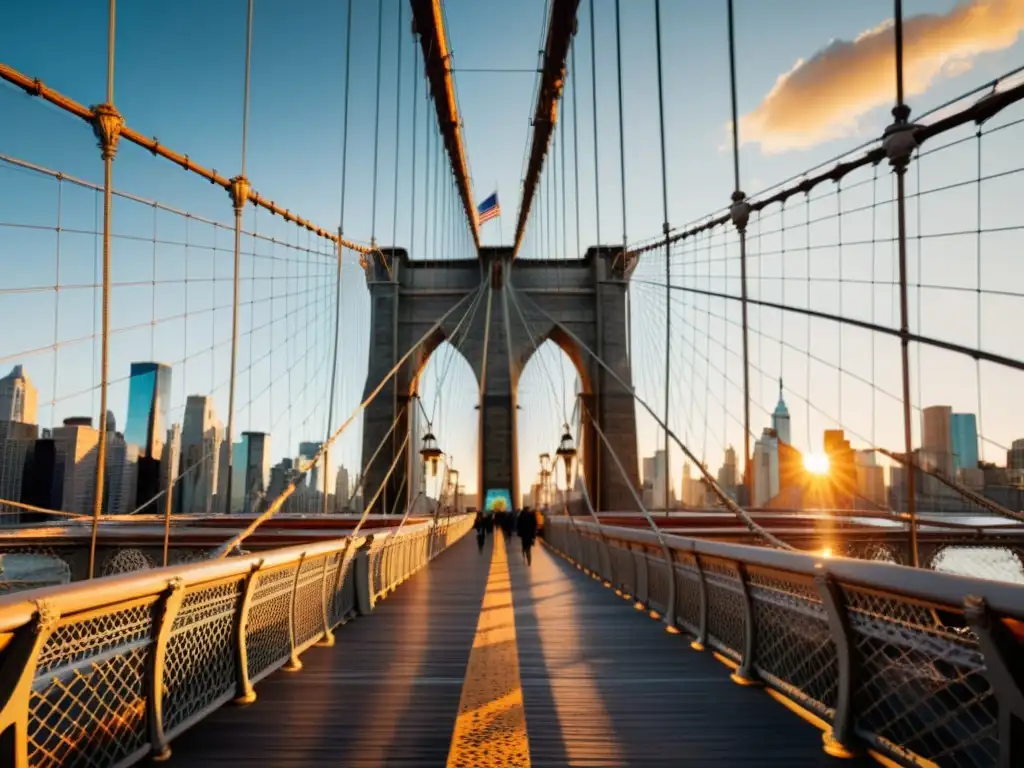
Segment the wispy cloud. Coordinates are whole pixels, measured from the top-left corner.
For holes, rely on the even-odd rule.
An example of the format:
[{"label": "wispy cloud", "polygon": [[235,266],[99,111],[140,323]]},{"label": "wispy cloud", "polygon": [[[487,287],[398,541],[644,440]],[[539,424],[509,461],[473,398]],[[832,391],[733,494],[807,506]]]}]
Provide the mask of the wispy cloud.
[{"label": "wispy cloud", "polygon": [[[780,76],[760,105],[740,119],[740,136],[742,143],[759,143],[763,152],[774,153],[813,146],[824,141],[856,134],[860,119],[872,109],[893,104],[895,94],[893,21],[889,20],[850,41],[834,40],[807,60],[799,59],[790,71]],[[923,14],[904,19],[904,86],[906,98],[924,92],[935,80],[962,74],[971,68],[977,55],[1010,47],[1024,28],[1024,0],[963,0],[945,15]]]}]

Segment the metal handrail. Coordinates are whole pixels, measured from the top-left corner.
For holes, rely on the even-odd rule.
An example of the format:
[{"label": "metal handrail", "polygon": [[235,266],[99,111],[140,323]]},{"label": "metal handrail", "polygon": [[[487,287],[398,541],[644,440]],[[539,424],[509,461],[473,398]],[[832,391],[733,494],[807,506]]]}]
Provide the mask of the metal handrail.
[{"label": "metal handrail", "polygon": [[299,670],[301,654],[314,644],[332,645],[334,628],[352,616],[369,614],[373,605],[472,528],[472,517],[465,515],[408,526],[398,533],[387,531],[271,550],[244,556],[135,572],[66,585],[29,590],[0,598],[0,733],[13,729],[13,737],[0,741],[0,766],[77,765],[85,755],[103,754],[112,764],[129,765],[148,757],[166,759],[170,740],[230,700],[245,704],[255,700],[254,684],[277,669]]},{"label": "metal handrail", "polygon": [[[626,594],[644,591],[649,604],[665,614],[669,577],[675,585],[677,625],[697,638],[691,645],[698,651],[710,646],[718,659],[735,670],[731,680],[743,685],[761,685],[822,727],[826,752],[839,757],[868,749],[899,765],[1007,765],[1020,763],[1013,721],[1024,713],[1024,682],[1015,662],[1024,651],[1024,586],[878,562],[829,557],[664,534],[664,541],[673,554],[670,574],[655,535],[644,530],[551,519],[543,532],[547,543]],[[612,550],[608,568],[601,562],[604,545]]]}]

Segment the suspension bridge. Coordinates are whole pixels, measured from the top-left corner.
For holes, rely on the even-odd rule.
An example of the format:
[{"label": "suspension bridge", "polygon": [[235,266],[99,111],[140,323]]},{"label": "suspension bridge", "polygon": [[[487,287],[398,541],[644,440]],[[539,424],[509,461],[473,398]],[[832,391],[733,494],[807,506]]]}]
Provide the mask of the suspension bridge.
[{"label": "suspension bridge", "polygon": [[[428,0],[381,0],[285,10],[252,1],[159,13],[109,0],[57,17],[49,44],[26,37],[29,21],[13,10],[0,38],[0,363],[0,601],[0,766],[222,765],[243,760],[272,765],[788,765],[1013,766],[1024,762],[1024,437],[1019,434],[1022,215],[1015,190],[1024,166],[1024,65],[1018,65],[1024,10],[1018,0],[968,0],[933,14],[905,15],[900,0],[848,12],[864,31],[851,42],[835,41],[773,82],[745,67],[766,11],[613,0],[549,0],[506,9]],[[529,564],[500,526],[477,547],[467,532],[526,506],[540,511],[541,543]],[[480,168],[502,172],[507,138],[526,139],[510,228]],[[712,63],[688,59],[683,39],[720,63],[714,85],[687,91]],[[695,127],[694,114],[721,108],[712,131]],[[484,67],[462,66],[463,49],[490,56]],[[175,37],[201,16],[212,34]],[[484,167],[477,144],[503,157]],[[810,159],[794,174],[786,152]],[[231,69],[230,88],[207,73]],[[512,108],[518,125],[488,114]],[[540,32],[536,51],[518,39]]]}]

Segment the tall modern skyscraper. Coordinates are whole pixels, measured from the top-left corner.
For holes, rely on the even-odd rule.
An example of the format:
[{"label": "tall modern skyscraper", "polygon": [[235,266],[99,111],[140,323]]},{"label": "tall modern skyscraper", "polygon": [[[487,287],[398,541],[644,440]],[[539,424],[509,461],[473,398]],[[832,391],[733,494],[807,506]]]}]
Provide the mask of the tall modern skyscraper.
[{"label": "tall modern skyscraper", "polygon": [[267,492],[270,476],[270,435],[262,432],[243,432],[240,441],[234,445],[233,474],[230,491],[232,512],[251,513],[257,511]]},{"label": "tall modern skyscraper", "polygon": [[[752,507],[763,507],[779,493],[780,487],[779,454],[779,438],[774,430],[766,428],[759,439],[755,443],[752,466]],[[786,407],[780,398],[780,406]],[[788,430],[788,413],[787,411],[786,422]]]},{"label": "tall modern skyscraper", "polygon": [[126,441],[138,445],[142,456],[159,460],[162,456],[163,440],[170,423],[171,366],[153,362],[136,362],[131,364],[128,411],[124,433]]},{"label": "tall modern skyscraper", "polygon": [[219,473],[222,469],[220,461],[220,445],[223,440],[223,425],[215,415],[213,398],[201,395],[190,395],[187,399],[181,437],[181,456],[179,470],[183,475],[176,489],[176,495],[180,498],[180,510],[186,514],[212,514],[214,510],[214,499],[218,492]]},{"label": "tall modern skyscraper", "polygon": [[[122,434],[115,432],[107,432],[107,450],[105,474],[105,490],[104,513],[109,514],[125,514],[134,510],[136,506],[139,446],[126,442]],[[108,427],[110,422],[108,416]]]},{"label": "tall modern skyscraper", "polygon": [[922,409],[922,433],[921,460],[926,468],[932,468],[943,473],[948,477],[953,475],[953,454],[951,434],[951,423],[952,409],[948,406],[931,406]]},{"label": "tall modern skyscraper", "polygon": [[[322,442],[316,441],[305,441],[299,443],[299,457],[300,467],[315,457],[322,446]],[[317,493],[323,493],[323,482],[322,465],[318,463],[311,468],[307,474],[307,484],[309,488]],[[328,492],[330,492],[330,477],[328,480]]]},{"label": "tall modern skyscraper", "polygon": [[732,491],[737,484],[738,475],[737,468],[737,455],[735,449],[730,445],[725,452],[724,462],[718,473],[717,482],[722,489],[728,493]]},{"label": "tall modern skyscraper", "polygon": [[775,409],[772,415],[772,427],[775,431],[778,440],[788,444],[791,443],[791,423],[789,411],[783,396],[783,382],[780,376],[779,383],[779,400]]},{"label": "tall modern skyscraper", "polygon": [[[22,501],[23,482],[26,465],[30,460],[38,435],[38,424],[0,420],[0,500]],[[22,519],[19,507],[4,507],[0,522],[14,523]]]},{"label": "tall modern skyscraper", "polygon": [[93,505],[98,452],[99,432],[92,427],[90,417],[64,419],[64,426],[53,428],[52,435],[56,450],[56,459],[60,469],[55,475],[54,482],[59,484],[63,510],[83,514],[91,514]]},{"label": "tall modern skyscraper", "polygon": [[8,375],[0,379],[0,421],[19,422],[33,424],[37,423],[37,409],[38,391],[24,371],[23,366],[17,364]]},{"label": "tall modern skyscraper", "polygon": [[171,425],[166,434],[166,448],[161,462],[160,479],[160,490],[166,492],[173,486],[171,501],[175,504],[174,499],[179,489],[177,482],[180,471],[180,464],[182,437],[182,426],[176,423]]},{"label": "tall modern skyscraper", "polygon": [[335,508],[339,511],[346,509],[349,505],[350,499],[350,494],[349,473],[347,468],[343,466],[339,466],[336,478],[335,491]]},{"label": "tall modern skyscraper", "polygon": [[951,441],[953,456],[954,470],[958,472],[963,469],[976,469],[979,464],[977,422],[975,414],[965,413],[952,413],[950,423]]}]

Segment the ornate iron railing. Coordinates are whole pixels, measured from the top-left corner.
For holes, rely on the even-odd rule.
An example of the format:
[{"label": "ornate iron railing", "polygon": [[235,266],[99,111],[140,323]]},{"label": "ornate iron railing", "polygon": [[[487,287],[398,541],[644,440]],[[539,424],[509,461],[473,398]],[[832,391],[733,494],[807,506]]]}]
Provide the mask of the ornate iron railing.
[{"label": "ornate iron railing", "polygon": [[353,615],[369,613],[374,604],[472,528],[471,516],[460,516],[366,536],[272,550],[243,557],[150,570],[57,587],[32,590],[0,598],[0,766],[125,766],[148,756],[167,758],[170,740],[230,700],[247,703],[255,699],[254,685],[278,668],[301,669],[300,654],[314,644],[333,644],[332,629]]},{"label": "ornate iron railing", "polygon": [[[984,766],[1024,764],[1021,748],[1024,711],[1024,587],[881,563],[824,557],[666,535],[672,562],[671,572],[662,549],[651,532],[562,519],[548,519],[543,536],[550,545],[586,571],[694,636],[694,649],[710,648],[721,661],[734,669],[732,680],[742,684],[760,684],[823,729],[826,751],[836,755],[868,749],[903,765]],[[675,606],[666,605],[669,572],[675,580]]]}]

